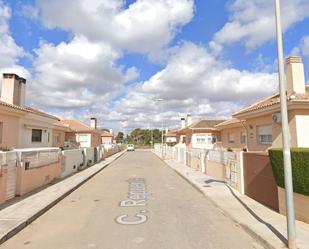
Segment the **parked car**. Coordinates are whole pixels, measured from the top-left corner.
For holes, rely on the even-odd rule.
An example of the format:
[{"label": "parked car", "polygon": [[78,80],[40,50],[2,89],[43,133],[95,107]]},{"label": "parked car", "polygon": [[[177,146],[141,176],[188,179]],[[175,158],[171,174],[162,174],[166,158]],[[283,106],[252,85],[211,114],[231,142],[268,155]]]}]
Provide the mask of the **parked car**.
[{"label": "parked car", "polygon": [[134,145],[132,144],[128,144],[127,147],[127,151],[135,151]]}]

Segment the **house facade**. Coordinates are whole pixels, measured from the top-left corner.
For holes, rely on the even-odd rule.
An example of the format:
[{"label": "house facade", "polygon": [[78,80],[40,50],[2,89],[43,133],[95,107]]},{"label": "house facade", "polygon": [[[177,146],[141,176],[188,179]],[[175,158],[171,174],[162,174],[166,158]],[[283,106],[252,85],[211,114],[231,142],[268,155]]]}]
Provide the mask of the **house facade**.
[{"label": "house facade", "polygon": [[181,143],[185,144],[188,150],[195,149],[208,149],[213,147],[213,144],[221,138],[221,135],[219,130],[215,128],[215,124],[216,125],[224,121],[222,120],[201,120],[193,122],[190,125],[190,118],[189,120],[189,125],[177,131],[177,135],[180,136],[180,143]]},{"label": "house facade", "polygon": [[245,125],[239,120],[234,118],[225,121],[216,125],[214,127],[220,131],[220,140],[217,141],[217,143],[222,143],[223,148],[227,149],[236,150],[242,150],[247,148],[247,133],[245,127]]},{"label": "house facade", "polygon": [[166,129],[166,131],[164,135],[164,141],[167,145],[172,146],[176,145],[178,143],[177,136],[177,131],[179,130],[175,129],[171,130]]},{"label": "house facade", "polygon": [[[233,114],[233,117],[244,122],[247,130],[248,137],[247,141],[249,151],[265,151],[270,147],[282,147],[282,134],[281,125],[280,102],[280,98],[279,94],[274,94],[243,109]],[[287,94],[287,101],[289,126],[291,137],[291,147],[309,147],[309,88],[305,83],[304,68],[301,57],[295,56],[291,56],[286,59],[286,72]]]},{"label": "house facade", "polygon": [[101,131],[101,143],[104,144],[112,144],[114,141],[113,142],[114,138],[114,137],[112,133],[113,132]]},{"label": "house facade", "polygon": [[[67,134],[71,133],[73,131],[67,126],[63,125],[59,123],[59,120],[58,122],[54,124],[54,126],[52,130],[53,137],[52,138],[52,147],[58,147],[63,148],[65,145]],[[71,142],[75,142],[77,141],[73,141]]]},{"label": "house facade", "polygon": [[66,133],[66,140],[68,141],[75,142],[79,143],[81,147],[87,148],[96,147],[100,145],[101,143],[101,131],[96,128],[96,119],[92,118],[91,119],[91,125],[88,125],[78,120],[62,120],[58,123],[60,124],[68,127],[72,130],[70,132]]},{"label": "house facade", "polygon": [[53,146],[53,132],[54,124],[60,120],[56,117],[32,108],[25,106],[25,98],[26,80],[15,74],[3,74],[2,87],[0,105],[0,148],[4,150],[15,148],[28,148],[51,147]]}]

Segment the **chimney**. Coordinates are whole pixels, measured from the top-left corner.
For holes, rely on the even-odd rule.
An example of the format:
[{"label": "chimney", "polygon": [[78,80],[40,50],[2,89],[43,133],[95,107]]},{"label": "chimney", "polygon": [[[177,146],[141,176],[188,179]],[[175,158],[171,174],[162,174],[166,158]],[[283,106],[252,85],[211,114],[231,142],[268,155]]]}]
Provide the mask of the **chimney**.
[{"label": "chimney", "polygon": [[113,129],[109,129],[110,134],[113,134]]},{"label": "chimney", "polygon": [[169,130],[167,127],[165,130],[165,134],[167,134]]},{"label": "chimney", "polygon": [[181,118],[181,129],[185,128],[186,124],[185,118]]},{"label": "chimney", "polygon": [[25,102],[25,97],[26,79],[22,78],[15,74],[4,73],[3,75],[2,86],[1,96],[1,100],[8,103],[20,106],[24,106]]},{"label": "chimney", "polygon": [[97,119],[93,117],[91,119],[91,127],[94,129],[98,128],[97,127]]},{"label": "chimney", "polygon": [[305,82],[304,67],[302,62],[302,58],[298,56],[289,56],[286,60],[286,73],[287,91],[288,95],[290,95],[294,93],[304,93],[306,92],[305,87]]},{"label": "chimney", "polygon": [[189,114],[187,114],[186,122],[186,126],[190,126],[192,123],[192,116],[189,112]]}]

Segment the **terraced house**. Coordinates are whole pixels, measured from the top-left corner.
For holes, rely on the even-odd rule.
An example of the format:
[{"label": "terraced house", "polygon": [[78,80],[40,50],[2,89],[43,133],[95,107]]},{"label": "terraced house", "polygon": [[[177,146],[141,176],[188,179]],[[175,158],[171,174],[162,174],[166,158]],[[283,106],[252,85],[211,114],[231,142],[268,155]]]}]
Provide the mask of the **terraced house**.
[{"label": "terraced house", "polygon": [[[233,114],[233,117],[245,123],[247,137],[247,146],[250,151],[265,151],[270,147],[282,147],[281,115],[280,112],[280,97],[278,93],[250,105]],[[291,56],[286,59],[286,73],[287,95],[287,101],[289,121],[289,125],[291,137],[291,147],[309,147],[309,86],[306,86],[305,81],[304,68],[301,57],[297,56]]]},{"label": "terraced house", "polygon": [[221,138],[221,135],[219,130],[215,128],[215,124],[216,125],[224,121],[225,120],[213,120],[203,119],[205,120],[192,121],[191,114],[188,114],[184,124],[182,119],[182,128],[176,132],[180,142],[185,144],[188,150],[193,149],[208,149],[213,147],[213,144]]},{"label": "terraced house", "polygon": [[[15,74],[3,74],[2,87],[0,105],[0,149],[8,150],[14,148],[27,148],[50,147],[54,146],[61,147],[63,146],[65,137],[65,132],[67,132],[68,128],[55,124],[59,121],[59,118],[44,112],[32,108],[25,105],[26,79],[22,78]],[[55,134],[58,137],[54,137]]]},{"label": "terraced house", "polygon": [[96,118],[91,118],[91,124],[89,125],[82,122],[78,120],[71,119],[67,120],[62,120],[58,122],[58,124],[70,128],[70,132],[66,134],[66,140],[68,141],[75,142],[79,143],[81,147],[89,148],[94,147],[96,147],[101,144],[101,137],[102,131],[97,129],[97,122]]}]

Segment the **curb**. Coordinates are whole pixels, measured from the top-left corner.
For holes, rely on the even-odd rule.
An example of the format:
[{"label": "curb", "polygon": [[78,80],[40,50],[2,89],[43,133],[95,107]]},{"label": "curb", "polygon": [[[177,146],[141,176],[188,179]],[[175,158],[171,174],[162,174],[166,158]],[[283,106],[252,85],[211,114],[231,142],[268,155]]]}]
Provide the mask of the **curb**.
[{"label": "curb", "polygon": [[127,151],[122,151],[124,152],[119,152],[120,154],[116,156],[113,160],[109,162],[100,169],[89,176],[85,179],[64,193],[46,206],[30,217],[26,220],[19,224],[15,227],[6,233],[0,240],[0,245],[15,235],[22,230],[27,226],[46,212],[70,194],[92,178],[103,170],[116,160],[122,156]]},{"label": "curb", "polygon": [[[245,232],[258,242],[259,242],[261,246],[265,247],[267,249],[279,249],[278,247],[274,246],[266,240],[256,232],[247,225],[238,221],[235,217],[228,212],[223,209],[211,198],[205,194],[202,188],[201,188],[196,184],[184,175],[172,167],[163,159],[154,152],[152,151],[158,158],[181,177],[192,186],[201,193],[216,207],[221,211],[234,222],[240,226]],[[284,244],[280,249],[285,249],[287,248]]]}]

